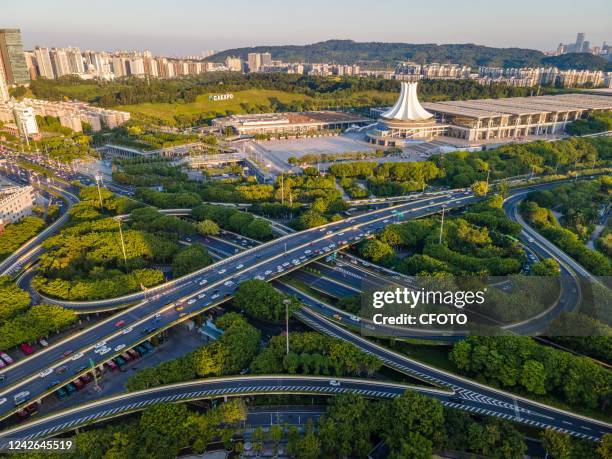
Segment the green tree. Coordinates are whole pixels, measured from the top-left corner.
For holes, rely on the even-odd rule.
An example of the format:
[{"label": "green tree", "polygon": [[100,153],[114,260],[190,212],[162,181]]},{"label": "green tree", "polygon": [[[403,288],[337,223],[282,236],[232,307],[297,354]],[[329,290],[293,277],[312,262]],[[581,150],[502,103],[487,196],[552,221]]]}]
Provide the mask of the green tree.
[{"label": "green tree", "polygon": [[220,231],[219,226],[213,221],[209,219],[205,219],[205,220],[198,222],[196,226],[198,233],[204,236],[218,235]]}]

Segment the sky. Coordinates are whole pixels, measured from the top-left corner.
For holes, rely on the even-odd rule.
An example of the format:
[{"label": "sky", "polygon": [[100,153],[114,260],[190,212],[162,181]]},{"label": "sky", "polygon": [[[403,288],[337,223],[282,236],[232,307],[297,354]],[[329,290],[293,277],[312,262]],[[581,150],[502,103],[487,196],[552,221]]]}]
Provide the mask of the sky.
[{"label": "sky", "polygon": [[358,41],[404,42],[409,43],[471,43],[499,47],[521,47],[553,51],[559,42],[575,42],[576,32],[585,32],[592,45],[599,46],[604,39],[612,43],[612,0],[606,0],[430,0],[224,0],[106,0],[102,1],[48,0],[5,1],[0,6],[0,27],[16,27],[21,29],[25,49],[32,49],[35,45],[63,47],[72,45],[95,50],[148,49],[157,54],[182,56],[203,51],[262,45],[304,44],[331,39],[350,39]]}]

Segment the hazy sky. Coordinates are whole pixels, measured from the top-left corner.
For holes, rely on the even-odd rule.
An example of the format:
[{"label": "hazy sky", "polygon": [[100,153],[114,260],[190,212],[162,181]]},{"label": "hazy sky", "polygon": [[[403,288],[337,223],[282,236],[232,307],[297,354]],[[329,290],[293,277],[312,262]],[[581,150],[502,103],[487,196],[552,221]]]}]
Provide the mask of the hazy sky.
[{"label": "hazy sky", "polygon": [[155,53],[174,55],[194,54],[209,49],[219,50],[235,47],[280,44],[302,44],[331,39],[352,39],[358,41],[373,41],[423,43],[474,43],[492,46],[509,47],[513,46],[549,50],[554,49],[559,42],[573,42],[577,32],[585,32],[592,45],[600,45],[603,40],[612,41],[612,0],[606,0],[417,0],[222,0],[105,0],[101,1],[49,0],[28,0],[24,1],[3,1],[0,7],[0,27],[20,27],[25,47],[29,49],[36,45],[57,46],[71,45],[94,49],[149,49]]}]

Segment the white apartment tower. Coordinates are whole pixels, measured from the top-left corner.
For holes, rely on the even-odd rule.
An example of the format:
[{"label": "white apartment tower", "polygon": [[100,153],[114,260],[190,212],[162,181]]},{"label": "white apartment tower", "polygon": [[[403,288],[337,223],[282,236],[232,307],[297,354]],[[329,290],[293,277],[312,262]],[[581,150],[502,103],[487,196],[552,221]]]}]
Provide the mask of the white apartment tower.
[{"label": "white apartment tower", "polygon": [[49,79],[53,79],[55,76],[50,56],[49,48],[36,47],[34,51],[34,55],[37,63],[39,75],[43,78]]}]

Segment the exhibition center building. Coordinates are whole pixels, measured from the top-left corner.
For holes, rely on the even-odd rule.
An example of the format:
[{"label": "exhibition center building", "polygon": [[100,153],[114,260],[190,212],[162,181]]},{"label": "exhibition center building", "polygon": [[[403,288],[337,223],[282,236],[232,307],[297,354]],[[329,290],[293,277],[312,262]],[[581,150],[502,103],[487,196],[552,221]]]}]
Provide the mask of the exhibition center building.
[{"label": "exhibition center building", "polygon": [[377,125],[366,133],[366,140],[377,145],[400,147],[412,141],[430,140],[437,134],[473,142],[484,141],[494,139],[509,140],[532,136],[562,133],[568,123],[581,118],[594,111],[612,110],[612,96],[581,93],[544,96],[438,102],[420,104],[416,96],[416,83],[403,83],[399,99],[391,109],[371,109],[371,115],[379,117]]}]

